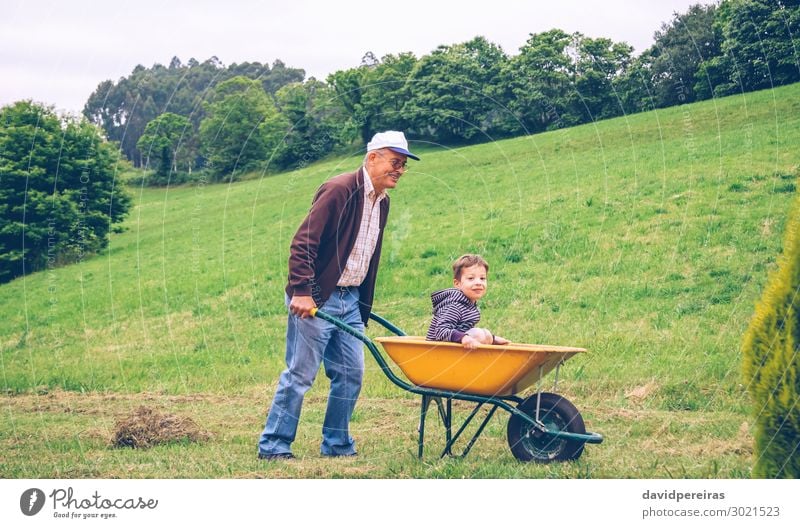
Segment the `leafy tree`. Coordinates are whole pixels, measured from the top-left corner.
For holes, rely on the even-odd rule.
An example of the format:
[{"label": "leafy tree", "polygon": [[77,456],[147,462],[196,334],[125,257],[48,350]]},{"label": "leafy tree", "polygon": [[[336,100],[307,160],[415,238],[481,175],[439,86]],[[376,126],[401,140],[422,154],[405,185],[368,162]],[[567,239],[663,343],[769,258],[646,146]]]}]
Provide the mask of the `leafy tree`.
[{"label": "leafy tree", "polygon": [[748,91],[788,84],[800,80],[799,50],[800,46],[800,8],[797,1],[754,0],[746,1],[731,1],[731,13],[724,30],[725,40],[724,51],[732,56],[736,63],[735,74],[744,90]]},{"label": "leafy tree", "polygon": [[504,68],[501,90],[505,91],[508,104],[528,132],[537,132],[552,128],[560,128],[621,114],[620,100],[615,91],[615,83],[630,65],[632,48],[624,43],[615,43],[608,39],[601,38],[595,39],[586,37],[580,33],[568,34],[558,28],[543,33],[532,34],[517,56],[513,57]]},{"label": "leafy tree", "polygon": [[123,153],[138,166],[142,161],[136,148],[136,144],[147,123],[164,111],[175,85],[175,71],[156,64],[151,71],[140,65],[134,69],[129,77],[122,79],[116,85],[110,81],[103,81],[90,97],[84,108],[84,115],[91,121],[101,126],[110,140],[119,142]]},{"label": "leafy tree", "polygon": [[144,133],[147,124],[166,111],[189,118],[196,131],[205,115],[204,101],[219,83],[237,76],[242,76],[259,81],[268,93],[273,94],[282,86],[291,82],[301,81],[306,73],[302,70],[288,67],[277,59],[272,66],[256,62],[231,65],[227,67],[214,56],[201,63],[191,58],[185,66],[176,56],[166,68],[158,63],[149,68],[139,65],[127,76],[115,83],[109,80],[102,82],[90,96],[82,112],[90,121],[101,126],[110,140],[117,141],[126,157],[139,166],[146,161],[137,147],[139,139]]},{"label": "leafy tree", "polygon": [[410,125],[403,112],[404,106],[411,97],[415,86],[409,82],[418,60],[411,52],[395,55],[389,54],[376,61],[366,70],[363,80],[361,107],[363,113],[369,116],[368,121],[370,125],[369,137],[380,130],[405,130]]},{"label": "leafy tree", "polygon": [[169,112],[165,112],[149,123],[137,144],[137,148],[142,152],[147,160],[146,164],[155,169],[155,182],[159,184],[166,184],[170,182],[170,176],[178,171],[179,163],[185,170],[190,171],[195,157],[192,126],[188,118]]},{"label": "leafy tree", "polygon": [[745,336],[743,344],[743,365],[744,381],[752,400],[755,417],[754,435],[756,460],[753,469],[753,476],[759,478],[800,478],[800,391],[800,294],[800,199],[796,199],[787,226],[783,251],[778,268],[770,277]]},{"label": "leafy tree", "polygon": [[398,55],[386,55],[380,61],[369,51],[363,58],[360,67],[336,72],[328,76],[328,83],[334,90],[341,104],[349,114],[354,125],[358,130],[363,143],[367,143],[376,131],[392,129],[404,130],[408,128],[408,121],[403,113],[405,104],[411,96],[412,88],[409,83],[417,61],[412,53],[402,53]]},{"label": "leafy tree", "polygon": [[719,61],[723,37],[716,4],[704,5],[695,4],[684,13],[675,13],[671,21],[662,24],[660,29],[654,33],[654,44],[631,62],[626,71],[615,80],[614,84],[625,112],[630,113],[691,102],[710,97],[709,77],[714,78],[711,85],[720,84],[720,72],[714,73],[720,68],[711,66],[712,61]]},{"label": "leafy tree", "polygon": [[686,13],[676,13],[670,23],[664,23],[654,35],[655,44],[643,54],[650,60],[649,79],[654,98],[654,106],[663,107],[692,102],[698,99],[694,89],[696,75],[702,62],[721,55],[722,35],[719,26],[714,23],[717,7],[714,3],[706,6],[697,4],[690,7]]},{"label": "leafy tree", "polygon": [[502,69],[507,57],[501,48],[482,37],[477,37],[467,42],[450,46],[441,46],[418,62],[411,76],[412,95],[403,108],[411,129],[420,136],[427,136],[443,142],[460,142],[473,140],[486,134],[495,134],[500,128],[502,114],[508,111],[492,97],[497,93]]},{"label": "leafy tree", "polygon": [[59,118],[52,109],[29,101],[22,101],[0,108],[0,282],[5,282],[26,273],[63,263],[77,261],[106,247],[111,226],[122,221],[130,206],[130,199],[115,183],[115,165],[118,160],[117,150],[102,138],[97,128],[85,121]]},{"label": "leafy tree", "polygon": [[295,83],[284,86],[276,94],[276,102],[281,114],[287,121],[289,129],[284,138],[280,163],[284,166],[305,165],[324,156],[340,146],[352,143],[357,133],[348,114],[332,88],[313,78],[304,83]]},{"label": "leafy tree", "polygon": [[576,32],[573,36],[575,40],[575,77],[574,82],[575,90],[571,95],[571,115],[580,117],[580,122],[586,122],[613,117],[622,113],[621,102],[614,89],[614,80],[625,72],[631,60],[632,46],[621,42],[615,43],[606,38],[590,38]]},{"label": "leafy tree", "polygon": [[261,80],[263,86],[265,91],[270,94],[274,94],[283,86],[297,82],[302,82],[305,77],[305,71],[301,69],[287,67],[281,60],[275,60],[271,68],[264,66],[267,70],[267,73],[258,77],[251,77]]},{"label": "leafy tree", "polygon": [[720,55],[703,62],[697,75],[696,90],[705,96],[721,96],[743,91],[749,91],[787,84],[800,80],[800,3],[796,0],[725,0],[719,6],[715,20],[715,29],[720,32],[723,38]]},{"label": "leafy tree", "polygon": [[367,83],[369,65],[362,65],[361,67],[337,71],[327,77],[328,84],[333,88],[339,100],[351,117],[359,132],[361,139],[364,144],[368,143],[373,134],[372,115],[366,110],[362,101],[364,88]]},{"label": "leafy tree", "polygon": [[552,126],[558,128],[575,122],[574,116],[568,115],[567,95],[571,89],[571,82],[574,75],[573,66],[568,50],[572,42],[572,37],[558,28],[538,34],[532,34],[518,54],[504,64],[499,91],[501,99],[508,101],[509,108],[520,120],[528,132],[540,132]]},{"label": "leafy tree", "polygon": [[633,113],[655,109],[657,100],[653,90],[652,58],[649,50],[632,60],[627,69],[613,81],[613,86],[623,110],[626,113]]},{"label": "leafy tree", "polygon": [[256,168],[258,164],[281,157],[279,150],[284,135],[289,126],[288,121],[279,112],[259,81],[240,76],[228,80],[218,85],[206,109],[207,116],[200,125],[201,146],[204,154],[214,175],[219,178],[225,176],[235,180],[241,172]]}]

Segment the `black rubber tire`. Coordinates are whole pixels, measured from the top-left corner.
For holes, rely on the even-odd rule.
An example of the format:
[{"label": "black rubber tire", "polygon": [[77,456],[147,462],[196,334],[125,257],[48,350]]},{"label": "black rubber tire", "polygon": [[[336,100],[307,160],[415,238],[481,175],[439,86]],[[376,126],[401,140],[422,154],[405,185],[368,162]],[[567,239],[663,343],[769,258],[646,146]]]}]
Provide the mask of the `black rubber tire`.
[{"label": "black rubber tire", "polygon": [[[585,442],[553,437],[540,432],[519,416],[512,414],[507,427],[508,444],[516,459],[526,462],[549,463],[555,461],[565,461],[578,459],[582,454]],[[541,396],[539,418],[548,428],[582,434],[586,432],[584,422],[581,415],[575,406],[565,398],[557,394],[542,392]],[[519,404],[517,408],[528,416],[536,418],[537,397],[535,393]]]}]

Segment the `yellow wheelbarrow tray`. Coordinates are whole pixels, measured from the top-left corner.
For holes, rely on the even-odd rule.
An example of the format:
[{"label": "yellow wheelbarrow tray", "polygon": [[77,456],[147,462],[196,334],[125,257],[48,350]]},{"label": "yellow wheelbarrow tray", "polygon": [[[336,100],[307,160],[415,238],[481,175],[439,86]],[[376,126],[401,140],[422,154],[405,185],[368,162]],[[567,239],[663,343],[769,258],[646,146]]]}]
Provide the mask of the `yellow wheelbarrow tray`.
[{"label": "yellow wheelbarrow tray", "polygon": [[580,348],[545,345],[513,344],[503,345],[480,345],[476,350],[467,350],[458,343],[429,341],[422,337],[410,336],[377,337],[376,340],[410,381],[418,386],[487,396],[500,396],[516,394],[531,386],[570,357],[587,350]]},{"label": "yellow wheelbarrow tray", "polygon": [[[411,382],[404,381],[393,372],[383,355],[369,337],[338,319],[315,309],[312,315],[323,319],[361,340],[365,344],[384,373],[394,384],[405,390],[422,396],[419,427],[418,456],[423,458],[425,423],[430,402],[435,402],[445,430],[445,447],[441,455],[465,457],[499,407],[510,414],[507,430],[508,445],[517,460],[544,463],[577,459],[581,456],[585,443],[598,444],[603,441],[602,435],[586,431],[582,416],[572,403],[555,393],[537,391],[525,399],[516,394],[539,382],[551,371],[556,370],[556,386],[560,366],[573,355],[587,352],[582,348],[512,343],[507,345],[482,345],[473,351],[465,350],[460,344],[428,341],[420,337],[410,336],[379,315],[371,313],[370,317],[396,336],[374,338]],[[451,448],[484,405],[490,409],[460,455],[454,455]],[[452,433],[452,400],[470,401],[477,404],[456,433]]]}]

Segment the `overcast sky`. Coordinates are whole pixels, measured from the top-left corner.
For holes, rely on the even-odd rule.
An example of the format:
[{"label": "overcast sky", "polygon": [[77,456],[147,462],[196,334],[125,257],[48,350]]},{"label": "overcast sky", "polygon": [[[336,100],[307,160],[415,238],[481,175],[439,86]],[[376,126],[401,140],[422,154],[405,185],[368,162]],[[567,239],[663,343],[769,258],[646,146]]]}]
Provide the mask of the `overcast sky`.
[{"label": "overcast sky", "polygon": [[127,76],[138,63],[148,67],[157,62],[166,65],[176,55],[185,63],[192,57],[201,62],[215,54],[225,65],[250,61],[272,64],[278,58],[291,67],[304,68],[308,76],[324,79],[329,72],[357,66],[367,50],[379,57],[411,50],[419,58],[442,44],[456,44],[481,34],[513,56],[531,34],[554,28],[630,43],[638,54],[652,44],[653,33],[676,12],[683,12],[694,3],[708,4],[711,0],[552,0],[540,1],[508,0],[460,1],[408,0],[404,2],[357,1],[265,0],[147,0],[125,1],[103,0],[0,0],[0,105],[27,98],[57,106],[59,110],[79,113],[88,97],[101,81]]}]

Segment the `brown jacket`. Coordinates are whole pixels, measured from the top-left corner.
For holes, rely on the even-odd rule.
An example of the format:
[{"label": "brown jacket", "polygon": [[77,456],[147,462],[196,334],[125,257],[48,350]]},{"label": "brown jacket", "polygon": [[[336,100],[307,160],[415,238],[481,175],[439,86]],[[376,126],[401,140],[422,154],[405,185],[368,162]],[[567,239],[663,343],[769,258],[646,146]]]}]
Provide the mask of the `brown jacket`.
[{"label": "brown jacket", "polygon": [[[363,180],[364,176],[363,167],[356,172],[341,174],[323,183],[313,198],[311,209],[298,229],[290,245],[288,284],[285,291],[289,297],[296,295],[311,295],[319,307],[331,296],[344,269],[357,237],[362,217],[364,198]],[[366,277],[359,287],[360,297],[360,309],[363,322],[367,324],[372,305],[383,236],[389,209],[388,195],[380,204],[380,230],[376,247],[372,257]]]}]

